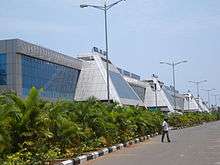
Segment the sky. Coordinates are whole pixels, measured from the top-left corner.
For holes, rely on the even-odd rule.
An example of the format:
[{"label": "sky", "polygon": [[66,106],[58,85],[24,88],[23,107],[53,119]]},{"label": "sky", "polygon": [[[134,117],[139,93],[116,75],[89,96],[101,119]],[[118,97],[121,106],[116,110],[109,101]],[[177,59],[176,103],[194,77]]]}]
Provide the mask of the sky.
[{"label": "sky", "polygon": [[[210,89],[215,87],[216,91],[211,93],[211,99],[214,104],[214,99],[213,94],[220,94],[220,71],[219,67],[220,57],[220,0],[214,0],[128,0],[122,2],[108,11],[109,58],[113,63],[119,67],[139,75],[144,79],[148,78],[153,74],[157,74],[162,81],[169,85],[172,84],[172,70],[170,66],[166,65],[161,65],[159,61],[172,62],[177,62],[183,60],[187,60],[188,62],[177,66],[175,71],[176,75],[176,88],[182,92],[191,91],[196,95],[195,85],[189,83],[188,81],[192,81],[209,80],[201,85],[200,89]],[[105,0],[0,0],[0,39],[6,39],[19,38],[32,43],[60,52],[73,57],[77,57],[81,53],[89,52],[95,46],[105,50],[104,21],[104,15],[103,11],[92,8],[80,8],[79,5],[84,4],[103,5]],[[207,93],[201,90],[200,94],[207,101]],[[108,5],[116,1],[114,0],[108,0]],[[220,96],[217,101],[220,105]]]}]

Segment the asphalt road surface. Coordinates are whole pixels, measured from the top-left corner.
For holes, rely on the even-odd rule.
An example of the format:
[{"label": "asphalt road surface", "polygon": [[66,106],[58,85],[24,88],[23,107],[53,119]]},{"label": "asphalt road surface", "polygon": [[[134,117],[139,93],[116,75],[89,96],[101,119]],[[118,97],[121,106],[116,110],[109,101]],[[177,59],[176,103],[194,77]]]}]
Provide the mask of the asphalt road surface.
[{"label": "asphalt road surface", "polygon": [[206,123],[200,126],[178,130],[170,131],[171,143],[161,143],[160,140],[161,136],[158,136],[148,141],[122,149],[123,150],[118,151],[88,162],[84,165],[220,165],[220,121],[216,122]]}]

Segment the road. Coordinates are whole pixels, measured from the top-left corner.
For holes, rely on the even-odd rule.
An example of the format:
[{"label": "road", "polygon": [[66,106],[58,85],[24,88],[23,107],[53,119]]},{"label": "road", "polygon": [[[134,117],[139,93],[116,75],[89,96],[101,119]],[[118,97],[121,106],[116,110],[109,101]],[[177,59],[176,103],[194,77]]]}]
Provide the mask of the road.
[{"label": "road", "polygon": [[200,126],[193,127],[180,130],[175,130],[170,132],[171,143],[161,143],[160,140],[161,136],[158,136],[150,140],[118,151],[88,162],[84,165],[143,165],[220,165],[220,121],[216,122],[206,123]]}]

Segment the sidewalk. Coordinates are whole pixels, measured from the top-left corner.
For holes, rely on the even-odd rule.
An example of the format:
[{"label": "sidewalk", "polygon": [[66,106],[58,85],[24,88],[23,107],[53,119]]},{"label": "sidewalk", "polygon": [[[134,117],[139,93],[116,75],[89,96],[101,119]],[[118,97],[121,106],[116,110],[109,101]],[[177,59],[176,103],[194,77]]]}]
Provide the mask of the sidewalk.
[{"label": "sidewalk", "polygon": [[85,163],[85,165],[135,165],[133,164],[142,165],[190,165],[188,164],[197,165],[216,165],[220,164],[220,121],[217,122],[207,123],[206,124],[194,127],[177,130],[170,131],[171,143],[161,143],[160,140],[161,136],[157,136],[149,141],[143,143],[137,144],[135,146],[127,148],[121,150],[103,157]]}]

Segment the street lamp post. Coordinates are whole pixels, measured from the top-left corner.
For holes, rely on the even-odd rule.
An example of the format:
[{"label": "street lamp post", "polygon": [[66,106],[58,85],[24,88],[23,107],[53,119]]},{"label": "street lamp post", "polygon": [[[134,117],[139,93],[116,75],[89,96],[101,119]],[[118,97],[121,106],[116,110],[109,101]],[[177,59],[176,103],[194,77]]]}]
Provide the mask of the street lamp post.
[{"label": "street lamp post", "polygon": [[208,89],[202,89],[202,90],[207,92],[208,96],[208,104],[209,108],[211,108],[210,103],[210,92],[215,90],[217,89],[214,88],[210,89],[206,90]]},{"label": "street lamp post", "polygon": [[175,74],[175,66],[176,66],[182,63],[186,63],[188,61],[184,60],[183,61],[175,62],[173,61],[172,63],[164,62],[161,61],[160,64],[166,64],[172,67],[173,79],[173,84],[174,90],[173,88],[174,92],[173,90],[174,94],[174,109],[176,109],[176,89]]},{"label": "street lamp post", "polygon": [[215,103],[216,108],[217,106],[217,96],[220,96],[220,94],[214,94],[213,97],[214,95]]},{"label": "street lamp post", "polygon": [[[155,105],[156,111],[158,108],[158,98],[157,93],[158,87],[157,86],[157,82],[154,82],[154,80],[153,81],[154,90],[155,94],[154,92],[155,96]],[[159,77],[155,74],[152,75],[153,79],[156,79]]]},{"label": "street lamp post", "polygon": [[190,92],[192,91],[188,90],[186,100],[187,98],[188,104],[188,111],[190,111],[190,97],[191,99]]},{"label": "street lamp post", "polygon": [[107,0],[105,0],[104,5],[105,6],[99,6],[93,5],[83,4],[79,6],[82,8],[90,7],[94,8],[104,11],[105,27],[105,37],[106,53],[106,67],[107,83],[107,99],[109,103],[110,101],[110,96],[109,81],[109,65],[108,50],[108,33],[107,29],[108,31],[107,24],[107,11],[114,6],[123,1],[127,1],[125,0],[120,0],[116,2],[109,5],[107,5]]},{"label": "street lamp post", "polygon": [[186,99],[188,103],[188,111],[190,111],[190,97],[189,94],[186,98]]},{"label": "street lamp post", "polygon": [[158,102],[157,99],[158,101],[157,96],[157,85],[158,84],[154,83],[155,95],[155,101],[156,111],[158,108]]},{"label": "street lamp post", "polygon": [[196,84],[197,94],[198,100],[200,96],[199,93],[199,85],[202,83],[207,82],[207,80],[202,80],[204,81],[188,81],[191,83]]}]

